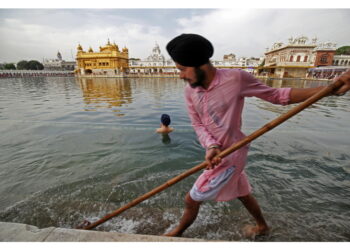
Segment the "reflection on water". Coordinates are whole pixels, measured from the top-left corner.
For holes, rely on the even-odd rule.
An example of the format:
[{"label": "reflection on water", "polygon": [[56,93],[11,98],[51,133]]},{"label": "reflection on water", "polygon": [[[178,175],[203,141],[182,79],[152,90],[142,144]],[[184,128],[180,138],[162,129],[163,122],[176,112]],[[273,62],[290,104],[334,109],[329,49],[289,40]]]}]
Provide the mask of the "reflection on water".
[{"label": "reflection on water", "polygon": [[316,81],[312,80],[294,79],[262,79],[262,81],[266,83],[269,86],[276,88],[283,88],[287,87],[298,88],[306,88],[311,87],[326,86],[331,82],[327,81]]},{"label": "reflection on water", "polygon": [[[348,94],[345,99],[334,96],[324,98],[317,102],[317,103],[310,106],[309,109],[314,109],[318,112],[322,112],[328,117],[334,117],[332,110],[334,108],[340,109],[345,111],[349,111],[349,106],[347,102],[349,98]],[[331,82],[320,81],[316,81],[298,80],[300,79],[294,80],[270,79],[266,80],[265,78],[264,82],[268,85],[275,88],[305,88],[312,87],[327,86]],[[289,106],[272,105],[265,101],[257,98],[255,100],[258,104],[259,109],[261,109],[272,112],[278,114],[288,111],[292,107],[296,106],[296,104]]]},{"label": "reflection on water", "polygon": [[126,104],[132,103],[132,92],[129,79],[113,78],[100,78],[92,79],[80,78],[76,78],[83,92],[84,101],[87,106],[86,111],[94,111],[100,108],[106,108],[111,109],[115,112],[118,112],[117,116],[123,116],[124,114],[119,112],[121,110],[115,110],[114,107],[120,107]]},{"label": "reflection on water", "polygon": [[[183,96],[184,82],[178,79],[151,78],[133,79],[110,78],[96,79],[52,78],[18,79],[0,79],[0,221],[7,221],[32,224],[40,228],[49,226],[74,227],[84,219],[94,221],[203,161],[204,151],[190,125]],[[272,229],[271,235],[257,240],[268,241],[350,241],[350,203],[348,198],[350,178],[349,128],[350,94],[339,97],[332,96],[325,98],[252,143],[246,171],[266,218]],[[99,230],[161,235],[176,225],[183,211],[183,199],[199,173],[191,176],[97,228]],[[195,223],[185,232],[184,236],[213,240],[242,240],[241,228],[253,220],[238,201],[219,203],[209,202],[204,204]],[[249,134],[292,107],[274,105],[256,98],[247,98],[243,115],[243,132]],[[295,87],[299,88],[324,85],[329,83],[294,80],[271,80],[266,83],[275,87]],[[154,132],[159,126],[159,118],[164,112],[172,116],[172,125],[175,129],[171,135],[160,135]]]},{"label": "reflection on water", "polygon": [[168,144],[171,143],[171,139],[169,135],[167,134],[163,134],[161,135],[162,137],[162,141],[164,144]]},{"label": "reflection on water", "polygon": [[[182,91],[184,87],[184,82],[178,79],[160,78],[91,78],[77,78],[76,81],[79,87],[81,88],[83,96],[83,100],[85,104],[84,111],[103,111],[112,112],[116,116],[128,116],[128,118],[141,118],[136,120],[132,119],[136,124],[149,119],[144,116],[152,114],[156,111],[166,108],[168,113],[172,112],[174,108],[178,109],[179,105],[184,106]],[[136,112],[134,116],[130,116],[130,112]],[[176,120],[173,122],[183,122],[180,120]],[[135,116],[137,114],[141,116]]]}]

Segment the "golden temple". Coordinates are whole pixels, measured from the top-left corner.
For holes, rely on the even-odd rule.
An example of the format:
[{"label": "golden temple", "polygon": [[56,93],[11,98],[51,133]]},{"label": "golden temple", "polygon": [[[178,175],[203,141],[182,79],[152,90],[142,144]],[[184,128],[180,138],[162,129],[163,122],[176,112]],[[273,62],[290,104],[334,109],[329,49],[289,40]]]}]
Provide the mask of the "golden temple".
[{"label": "golden temple", "polygon": [[79,75],[113,75],[122,74],[128,72],[129,64],[129,51],[125,46],[120,52],[118,45],[110,43],[109,38],[106,45],[102,47],[99,47],[100,52],[94,52],[91,46],[88,51],[84,51],[80,43],[77,48],[77,53],[76,58],[77,66],[76,73]]}]

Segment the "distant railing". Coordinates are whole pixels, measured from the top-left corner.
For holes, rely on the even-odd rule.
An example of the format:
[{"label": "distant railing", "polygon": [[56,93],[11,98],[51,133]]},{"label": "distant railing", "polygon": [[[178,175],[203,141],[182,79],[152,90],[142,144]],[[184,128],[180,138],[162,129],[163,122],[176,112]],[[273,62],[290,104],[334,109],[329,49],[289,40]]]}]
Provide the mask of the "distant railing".
[{"label": "distant railing", "polygon": [[128,78],[170,78],[179,77],[179,73],[165,72],[159,73],[161,72],[155,73],[136,73],[128,72],[130,73],[114,74],[86,74],[80,75],[82,74],[78,74],[74,75],[77,77],[86,78],[121,78],[119,77]]},{"label": "distant railing", "polygon": [[56,76],[63,77],[69,77],[74,76],[74,72],[72,71],[56,71],[38,70],[0,70],[0,78],[13,78],[32,77],[58,77]]}]

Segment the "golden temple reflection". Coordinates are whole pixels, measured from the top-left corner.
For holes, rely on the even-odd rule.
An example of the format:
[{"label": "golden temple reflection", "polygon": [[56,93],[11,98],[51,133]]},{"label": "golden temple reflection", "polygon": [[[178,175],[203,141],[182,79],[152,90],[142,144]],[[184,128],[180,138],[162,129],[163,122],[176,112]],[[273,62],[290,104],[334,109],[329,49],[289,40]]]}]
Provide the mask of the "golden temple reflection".
[{"label": "golden temple reflection", "polygon": [[115,109],[115,107],[121,107],[128,104],[131,104],[133,100],[132,96],[132,92],[129,79],[117,78],[76,78],[79,85],[83,92],[84,102],[88,107],[87,110],[96,110],[100,108],[105,108],[112,109],[112,111],[117,113],[117,116],[124,116],[119,109]]}]

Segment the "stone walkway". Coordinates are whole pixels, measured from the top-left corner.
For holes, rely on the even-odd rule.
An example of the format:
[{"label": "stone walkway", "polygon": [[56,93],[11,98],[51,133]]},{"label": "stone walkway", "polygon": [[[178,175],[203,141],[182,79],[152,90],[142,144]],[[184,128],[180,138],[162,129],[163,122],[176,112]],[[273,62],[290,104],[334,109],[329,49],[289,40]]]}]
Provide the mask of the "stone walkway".
[{"label": "stone walkway", "polygon": [[129,234],[114,232],[107,232],[84,230],[71,229],[50,227],[41,229],[31,225],[16,223],[0,222],[0,241],[3,242],[200,242],[205,240],[186,238],[167,237],[147,235]]}]

